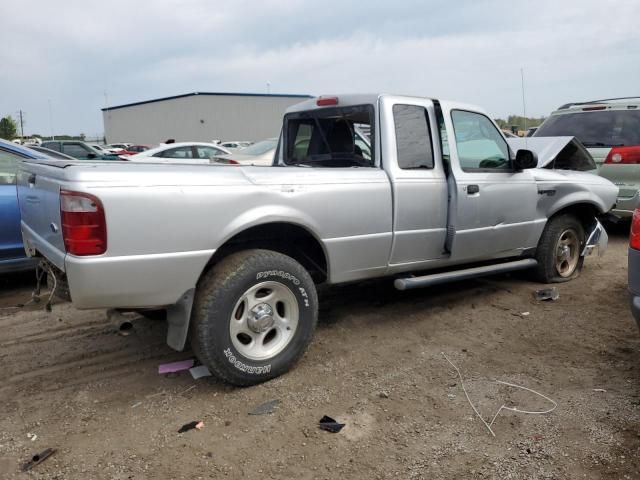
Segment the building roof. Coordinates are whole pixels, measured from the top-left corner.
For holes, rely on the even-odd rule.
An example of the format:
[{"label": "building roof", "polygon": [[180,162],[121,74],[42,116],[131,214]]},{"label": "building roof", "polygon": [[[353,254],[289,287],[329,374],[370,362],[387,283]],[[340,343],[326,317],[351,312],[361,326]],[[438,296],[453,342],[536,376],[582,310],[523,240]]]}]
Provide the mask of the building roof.
[{"label": "building roof", "polygon": [[194,92],[185,94],[137,102],[104,108],[100,109],[103,111],[109,111],[134,106],[182,98],[199,95],[208,96],[229,96],[252,97],[262,97],[285,98],[313,98],[313,96],[301,94],[270,94],[248,93],[218,92]]}]

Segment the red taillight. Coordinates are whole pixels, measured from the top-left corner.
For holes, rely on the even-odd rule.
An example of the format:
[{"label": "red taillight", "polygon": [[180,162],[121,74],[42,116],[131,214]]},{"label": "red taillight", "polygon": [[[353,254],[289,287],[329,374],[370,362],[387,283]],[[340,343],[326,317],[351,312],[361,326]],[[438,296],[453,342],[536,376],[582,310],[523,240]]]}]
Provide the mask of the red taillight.
[{"label": "red taillight", "polygon": [[60,194],[60,206],[62,229],[62,233],[66,250],[70,254],[80,256],[104,254],[107,248],[107,236],[104,209],[100,200],[96,197],[87,193],[62,190]]},{"label": "red taillight", "polygon": [[327,106],[338,105],[338,97],[324,97],[322,96],[318,98],[316,102],[317,106]]},{"label": "red taillight", "polygon": [[636,208],[634,212],[631,225],[629,242],[629,246],[634,249],[640,250],[640,209]]},{"label": "red taillight", "polygon": [[640,146],[624,146],[622,147],[613,147],[610,151],[604,163],[609,164],[640,164]]}]

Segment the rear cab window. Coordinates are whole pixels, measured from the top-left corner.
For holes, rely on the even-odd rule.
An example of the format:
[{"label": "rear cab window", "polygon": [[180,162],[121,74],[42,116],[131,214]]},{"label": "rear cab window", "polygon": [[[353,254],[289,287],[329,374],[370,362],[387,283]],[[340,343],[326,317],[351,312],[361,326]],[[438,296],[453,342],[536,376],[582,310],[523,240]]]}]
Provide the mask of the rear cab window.
[{"label": "rear cab window", "polygon": [[364,132],[374,132],[374,105],[358,105],[356,106],[321,108],[302,112],[293,112],[285,116],[283,157],[285,165],[322,168],[375,167],[375,162],[373,134],[369,133],[370,138]]},{"label": "rear cab window", "polygon": [[570,113],[563,113],[550,116],[535,132],[534,137],[561,136],[574,136],[586,147],[598,147],[631,146],[640,145],[640,111],[634,110],[596,110],[592,111],[581,111]]}]

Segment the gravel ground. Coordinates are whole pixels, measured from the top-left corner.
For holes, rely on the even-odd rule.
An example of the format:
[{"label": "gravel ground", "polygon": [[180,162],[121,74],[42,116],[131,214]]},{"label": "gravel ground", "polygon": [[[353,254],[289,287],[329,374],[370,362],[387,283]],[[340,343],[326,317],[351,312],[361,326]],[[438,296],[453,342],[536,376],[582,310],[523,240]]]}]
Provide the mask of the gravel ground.
[{"label": "gravel ground", "polygon": [[[102,311],[77,311],[68,304],[56,304],[50,314],[38,306],[9,308],[30,299],[32,275],[0,277],[0,474],[1,478],[76,479],[234,478],[321,479],[350,478],[455,479],[470,478],[523,479],[640,478],[640,380],[639,376],[640,336],[628,308],[626,285],[626,234],[613,232],[608,253],[602,258],[588,258],[580,279],[558,286],[560,297],[556,302],[536,302],[532,294],[539,286],[523,275],[502,276],[407,292],[394,291],[390,280],[323,290],[319,328],[309,351],[290,373],[266,384],[246,389],[231,388],[206,377],[195,382],[187,372],[162,377],[156,373],[159,363],[191,358],[191,352],[175,353],[164,344],[165,324],[135,317],[132,335],[119,336]],[[552,404],[535,394],[496,383],[500,380],[531,388],[558,403],[550,414],[530,415],[503,410],[492,425],[495,438],[474,413],[462,389],[462,383],[443,353],[460,369],[470,399],[488,423],[502,404],[532,411],[548,410]],[[20,464],[49,446],[58,452],[27,474],[20,473]],[[347,425],[339,434],[318,430],[317,421],[326,414]],[[248,415],[258,404],[275,399],[281,401],[275,413],[259,416]],[[205,428],[177,434],[182,424],[202,419]]]}]

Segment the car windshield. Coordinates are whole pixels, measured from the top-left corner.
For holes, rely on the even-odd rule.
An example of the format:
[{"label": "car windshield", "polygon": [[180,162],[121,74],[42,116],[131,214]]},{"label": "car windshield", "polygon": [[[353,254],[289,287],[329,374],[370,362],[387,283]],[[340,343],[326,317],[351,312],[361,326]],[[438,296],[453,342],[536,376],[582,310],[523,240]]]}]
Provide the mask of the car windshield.
[{"label": "car windshield", "polygon": [[277,139],[269,139],[254,144],[249,147],[242,149],[242,155],[251,155],[256,156],[264,154],[271,150],[275,149],[277,145]]},{"label": "car windshield", "polygon": [[609,110],[607,111],[600,111],[580,112],[554,115],[547,119],[542,126],[534,133],[534,137],[564,136],[574,136],[587,147],[604,147],[634,145],[640,145],[640,111],[620,110]]}]

